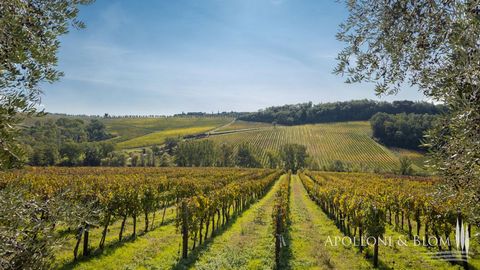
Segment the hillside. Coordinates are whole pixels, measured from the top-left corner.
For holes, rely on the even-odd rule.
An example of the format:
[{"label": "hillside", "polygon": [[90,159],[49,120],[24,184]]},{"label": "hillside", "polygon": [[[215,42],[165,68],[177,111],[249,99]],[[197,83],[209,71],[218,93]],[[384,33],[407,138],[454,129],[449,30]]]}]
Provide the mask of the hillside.
[{"label": "hillside", "polygon": [[140,117],[109,118],[97,117],[78,117],[52,114],[44,117],[31,119],[24,124],[31,125],[36,121],[56,121],[61,118],[77,119],[86,124],[95,119],[100,120],[105,126],[107,132],[114,137],[107,140],[115,145],[116,150],[138,151],[142,148],[163,144],[167,137],[182,138],[189,135],[206,134],[208,139],[219,145],[226,143],[236,147],[242,143],[250,144],[263,165],[268,167],[268,152],[279,152],[280,147],[289,143],[294,143],[305,145],[310,156],[309,167],[315,169],[326,169],[336,161],[340,161],[351,169],[362,171],[386,171],[390,172],[398,168],[400,156],[406,156],[414,161],[414,170],[423,171],[423,164],[424,158],[422,153],[409,150],[393,148],[387,148],[372,139],[372,131],[369,121],[340,122],[289,126],[275,125],[268,123],[235,120],[229,117],[213,116]]},{"label": "hillside", "polygon": [[117,147],[120,149],[132,148],[162,144],[167,137],[176,137],[203,133],[209,131],[227,124],[234,119],[226,117],[167,117],[165,118],[121,118],[103,119],[108,131],[117,136],[112,140],[117,143]]},{"label": "hillside", "polygon": [[202,133],[222,127],[232,122],[233,118],[226,116],[187,116],[151,117],[147,116],[129,117],[121,117],[107,118],[95,116],[78,116],[59,114],[48,114],[41,117],[34,117],[26,119],[23,124],[25,126],[31,126],[38,122],[44,123],[50,121],[54,122],[62,118],[73,119],[88,123],[94,119],[99,120],[105,125],[106,129],[113,137],[109,141],[115,143],[118,149],[125,149],[162,144],[166,137],[179,137]]},{"label": "hillside", "polygon": [[220,144],[225,143],[234,145],[236,147],[242,143],[248,143],[252,145],[257,155],[265,166],[268,164],[267,152],[271,151],[278,151],[282,145],[289,143],[295,143],[307,146],[307,151],[312,159],[312,167],[321,168],[328,166],[333,162],[337,160],[347,163],[359,169],[380,169],[386,171],[390,171],[398,168],[398,156],[386,148],[374,141],[371,137],[371,128],[368,122],[361,121],[357,122],[344,122],[323,124],[292,126],[261,127],[256,123],[252,123],[250,128],[245,122],[241,122],[241,129],[230,133],[210,136],[208,139]]}]

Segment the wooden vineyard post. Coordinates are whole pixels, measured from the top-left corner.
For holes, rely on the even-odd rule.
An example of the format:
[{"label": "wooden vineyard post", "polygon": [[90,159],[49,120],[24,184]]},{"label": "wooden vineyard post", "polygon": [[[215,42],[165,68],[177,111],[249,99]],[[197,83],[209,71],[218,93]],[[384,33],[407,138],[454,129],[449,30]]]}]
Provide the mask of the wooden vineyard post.
[{"label": "wooden vineyard post", "polygon": [[187,258],[188,254],[188,223],[187,225],[188,219],[188,210],[187,205],[185,201],[183,201],[182,204],[182,217],[181,215],[182,221],[182,258],[185,259]]}]

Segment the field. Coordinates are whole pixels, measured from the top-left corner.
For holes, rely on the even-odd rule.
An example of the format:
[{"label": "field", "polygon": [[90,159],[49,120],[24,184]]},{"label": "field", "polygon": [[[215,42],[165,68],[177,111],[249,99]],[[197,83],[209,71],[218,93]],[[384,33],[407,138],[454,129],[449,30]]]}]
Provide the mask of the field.
[{"label": "field", "polygon": [[237,146],[242,143],[250,143],[263,164],[268,165],[267,151],[278,151],[282,145],[289,143],[295,143],[305,145],[308,153],[312,159],[311,167],[321,168],[330,164],[336,160],[348,163],[360,169],[371,169],[376,168],[386,171],[391,171],[398,168],[398,157],[389,150],[376,142],[371,137],[371,129],[368,122],[344,122],[340,123],[293,126],[283,126],[259,128],[255,130],[247,131],[241,131],[234,133],[211,136],[208,139],[220,144],[225,143]]},{"label": "field", "polygon": [[121,149],[142,147],[144,146],[159,145],[163,143],[166,137],[178,137],[206,132],[222,126],[232,121],[232,118],[214,117],[168,117],[164,118],[119,118],[103,119],[108,131],[117,137],[112,140],[117,143],[117,147]]},{"label": "field", "polygon": [[94,118],[104,123],[108,132],[114,136],[110,141],[116,143],[117,149],[125,149],[136,148],[146,146],[159,145],[163,143],[166,137],[181,137],[187,135],[193,135],[210,131],[220,128],[232,122],[234,118],[210,116],[196,117],[192,116],[158,117],[135,117],[113,118],[94,117],[84,116],[70,116],[58,114],[49,114],[42,117],[35,117],[29,118],[23,123],[26,127],[32,125],[36,121],[55,121],[60,118],[67,117],[65,118],[79,119],[87,123]]},{"label": "field", "polygon": [[[354,245],[332,244],[330,238],[358,237],[370,230],[370,226],[384,228],[384,238],[403,239],[406,245],[380,245],[378,255],[380,269],[462,269],[461,265],[435,257],[450,247],[416,245],[410,236],[424,237],[428,234],[437,237],[436,232],[454,239],[455,220],[445,219],[449,210],[441,207],[428,195],[436,178],[403,177],[363,173],[304,172],[297,175],[284,174],[278,171],[259,169],[204,168],[31,168],[23,170],[0,174],[0,190],[9,185],[24,186],[30,195],[48,199],[67,191],[67,206],[80,206],[86,216],[73,214],[78,218],[68,218],[56,224],[55,233],[60,237],[62,245],[55,249],[55,261],[50,267],[56,269],[274,269],[276,264],[278,269],[373,269],[374,245],[364,243],[363,250]],[[472,236],[469,257],[470,269],[480,269],[479,242]],[[385,223],[372,223],[368,214],[374,203]],[[85,235],[75,238],[78,228],[82,228],[89,224],[87,245]],[[76,251],[77,259],[73,260],[76,243],[80,243]]]},{"label": "field", "polygon": [[[322,169],[331,167],[335,161],[341,161],[349,170],[360,171],[389,172],[397,170],[399,166],[399,158],[405,156],[413,160],[413,169],[417,172],[425,173],[426,169],[424,165],[425,157],[423,153],[404,149],[390,149],[383,146],[372,139],[371,128],[369,122],[342,122],[322,124],[291,126],[272,125],[268,123],[248,122],[225,117],[195,117],[178,116],[174,117],[104,118],[97,118],[105,124],[106,128],[114,137],[108,140],[116,144],[116,150],[137,151],[144,147],[161,146],[167,137],[182,138],[188,135],[207,134],[209,139],[219,144],[227,143],[236,147],[242,143],[249,143],[255,151],[255,153],[262,165],[268,166],[268,152],[279,152],[281,146],[290,143],[295,143],[305,145],[310,157],[308,166],[312,169]],[[55,120],[62,115],[49,115],[40,121]],[[89,121],[90,117],[79,117],[85,121]],[[33,120],[30,120],[24,124],[31,125]]]},{"label": "field", "polygon": [[170,137],[177,138],[182,137],[188,135],[192,135],[204,133],[211,130],[217,126],[195,126],[197,127],[179,128],[169,129],[161,131],[151,133],[138,137],[125,141],[117,143],[117,147],[121,149],[125,149],[143,147],[148,146],[159,145],[163,144],[166,138]]}]

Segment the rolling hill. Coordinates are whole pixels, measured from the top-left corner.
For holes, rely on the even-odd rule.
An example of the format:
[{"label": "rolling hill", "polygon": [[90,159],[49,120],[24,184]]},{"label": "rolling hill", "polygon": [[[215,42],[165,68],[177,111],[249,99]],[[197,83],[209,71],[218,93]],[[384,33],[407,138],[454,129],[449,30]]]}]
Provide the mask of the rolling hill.
[{"label": "rolling hill", "polygon": [[[274,127],[266,124],[252,123],[242,121],[237,124],[233,123],[230,127],[226,127],[229,133],[221,134],[212,134],[208,139],[220,144],[227,143],[236,147],[242,143],[250,143],[252,147],[263,164],[267,166],[268,162],[267,152],[272,151],[278,151],[282,145],[289,143],[295,143],[307,146],[307,151],[311,158],[311,162],[310,166],[321,169],[323,167],[328,166],[333,162],[338,160],[351,165],[360,169],[380,169],[384,171],[390,171],[394,170],[398,167],[400,152],[394,152],[379,144],[371,138],[371,128],[369,123],[365,121],[306,125],[292,126],[278,126]],[[239,130],[232,130],[231,126],[239,126]],[[222,132],[221,128],[218,132]]]}]

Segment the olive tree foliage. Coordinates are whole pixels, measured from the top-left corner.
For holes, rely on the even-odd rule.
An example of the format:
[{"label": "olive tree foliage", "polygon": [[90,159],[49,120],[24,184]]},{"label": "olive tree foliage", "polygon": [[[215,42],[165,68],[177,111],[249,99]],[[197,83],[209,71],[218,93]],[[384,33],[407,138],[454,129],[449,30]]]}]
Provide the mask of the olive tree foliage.
[{"label": "olive tree foliage", "polygon": [[69,199],[70,194],[66,191],[58,194],[46,200],[43,196],[33,195],[29,190],[28,186],[13,184],[0,189],[0,234],[0,269],[50,269],[54,258],[55,248],[62,245],[65,241],[58,232],[57,227],[62,226],[75,228],[86,221],[93,223],[98,220],[98,210],[95,206],[95,202],[77,202]]},{"label": "olive tree foliage", "polygon": [[375,90],[378,95],[397,93],[404,84],[416,87],[433,100],[444,103],[448,108],[448,112],[432,131],[427,134],[426,143],[432,153],[432,165],[442,176],[444,180],[439,197],[454,196],[461,200],[459,210],[467,216],[470,222],[480,223],[480,135],[480,0],[417,0],[345,0],[350,15],[340,26],[337,39],[347,44],[337,57],[338,64],[334,72],[347,77],[347,83],[362,82],[372,82],[376,84]]},{"label": "olive tree foliage", "polygon": [[59,36],[67,33],[70,26],[83,29],[84,24],[76,19],[80,4],[89,4],[92,0],[1,0],[0,5],[0,169],[15,167],[19,165],[21,160],[21,149],[15,139],[18,125],[24,117],[39,113],[37,109],[41,95],[40,82],[54,83],[63,75],[57,68],[57,52],[60,45]]}]

